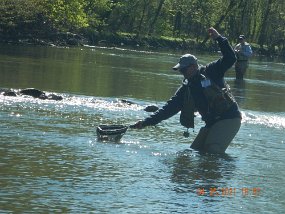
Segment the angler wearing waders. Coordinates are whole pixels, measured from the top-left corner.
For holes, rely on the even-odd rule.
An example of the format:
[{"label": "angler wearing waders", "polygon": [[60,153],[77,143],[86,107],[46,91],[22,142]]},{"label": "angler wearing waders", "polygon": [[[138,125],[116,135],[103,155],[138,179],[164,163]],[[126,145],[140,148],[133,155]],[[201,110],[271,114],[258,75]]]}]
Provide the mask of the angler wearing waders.
[{"label": "angler wearing waders", "polygon": [[239,130],[241,123],[241,114],[234,98],[231,93],[228,85],[224,80],[224,73],[235,63],[236,59],[235,53],[229,44],[227,38],[221,36],[214,28],[210,28],[208,31],[211,38],[218,42],[220,48],[223,56],[217,60],[210,63],[205,66],[199,66],[196,57],[190,54],[186,54],[181,57],[178,64],[173,67],[174,71],[179,71],[184,77],[182,85],[175,94],[163,107],[147,118],[139,121],[130,127],[140,129],[148,126],[155,125],[171,117],[181,111],[180,118],[180,123],[187,128],[194,128],[194,112],[198,111],[206,125],[201,128],[197,136],[191,145],[191,148],[200,151],[212,153],[224,153],[227,148]]},{"label": "angler wearing waders", "polygon": [[245,41],[245,37],[244,35],[240,35],[239,38],[239,43],[235,46],[234,50],[236,54],[237,60],[235,64],[236,78],[238,80],[243,80],[243,77],[248,67],[248,61],[253,52],[252,51],[250,44]]}]

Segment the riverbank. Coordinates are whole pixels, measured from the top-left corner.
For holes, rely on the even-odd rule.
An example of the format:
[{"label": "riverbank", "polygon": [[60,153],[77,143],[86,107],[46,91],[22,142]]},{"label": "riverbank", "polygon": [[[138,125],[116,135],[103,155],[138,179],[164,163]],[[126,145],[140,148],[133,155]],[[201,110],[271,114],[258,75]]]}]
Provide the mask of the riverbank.
[{"label": "riverbank", "polygon": [[[11,44],[33,45],[50,46],[66,47],[67,46],[78,46],[91,45],[98,46],[115,47],[113,46],[119,47],[124,46],[128,48],[137,48],[155,50],[177,50],[214,51],[218,51],[218,46],[211,42],[207,42],[203,44],[192,39],[177,38],[160,36],[160,37],[149,36],[139,37],[136,34],[120,33],[113,34],[109,33],[91,33],[77,34],[69,32],[64,32],[60,33],[56,33],[43,37],[44,36],[38,37],[35,35],[27,35],[19,37],[12,37],[0,35],[0,43]],[[252,48],[255,55],[268,56],[273,56],[284,57],[285,53],[274,50],[268,50],[268,48],[262,48],[255,44],[251,44]]]}]

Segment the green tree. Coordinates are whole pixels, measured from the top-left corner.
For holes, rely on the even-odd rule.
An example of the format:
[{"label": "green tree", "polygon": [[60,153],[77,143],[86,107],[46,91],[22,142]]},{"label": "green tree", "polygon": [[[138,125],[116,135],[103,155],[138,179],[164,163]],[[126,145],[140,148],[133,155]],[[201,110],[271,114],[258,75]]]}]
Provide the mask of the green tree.
[{"label": "green tree", "polygon": [[112,10],[116,5],[115,1],[105,0],[85,0],[85,11],[87,15],[89,27],[97,30],[98,31],[108,30],[106,27],[108,26],[107,21],[109,20]]},{"label": "green tree", "polygon": [[44,25],[44,20],[42,15],[43,13],[43,5],[40,1],[34,0],[0,0],[0,33],[3,36],[7,36],[10,38],[15,38],[22,35],[26,35],[35,33],[39,33],[39,26]]},{"label": "green tree", "polygon": [[232,42],[236,42],[236,39],[239,34],[245,34],[249,42],[258,44],[261,47],[268,48],[273,51],[285,52],[285,12],[285,4],[284,0],[196,0],[0,0],[0,38],[38,37],[47,37],[53,35],[57,35],[56,32],[67,32],[82,33],[86,35],[92,34],[91,38],[97,37],[98,33],[102,35],[121,33],[135,34],[137,39],[145,36],[166,37],[173,37],[202,44],[206,47],[208,41],[207,28],[214,25],[220,32],[228,37]]},{"label": "green tree", "polygon": [[61,30],[77,30],[83,28],[88,27],[88,21],[87,16],[84,10],[86,3],[84,0],[45,0],[44,3],[47,9],[46,12],[46,16],[50,19],[54,26],[55,27]]}]

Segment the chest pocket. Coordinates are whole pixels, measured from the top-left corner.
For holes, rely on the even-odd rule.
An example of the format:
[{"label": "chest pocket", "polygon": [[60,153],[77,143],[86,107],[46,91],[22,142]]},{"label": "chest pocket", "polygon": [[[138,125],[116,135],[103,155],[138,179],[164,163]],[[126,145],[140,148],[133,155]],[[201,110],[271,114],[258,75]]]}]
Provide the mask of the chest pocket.
[{"label": "chest pocket", "polygon": [[222,115],[222,114],[228,110],[234,105],[235,101],[233,96],[230,91],[230,89],[227,83],[225,83],[225,87],[223,88],[219,87],[216,83],[207,78],[205,78],[201,80],[201,84],[203,88],[203,92],[208,102],[209,107],[209,111],[213,113],[218,116]]}]

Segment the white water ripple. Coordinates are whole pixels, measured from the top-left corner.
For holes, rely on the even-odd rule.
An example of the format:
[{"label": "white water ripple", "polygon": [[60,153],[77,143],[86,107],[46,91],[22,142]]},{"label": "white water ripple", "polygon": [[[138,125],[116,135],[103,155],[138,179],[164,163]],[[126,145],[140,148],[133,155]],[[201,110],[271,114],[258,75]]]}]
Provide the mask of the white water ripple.
[{"label": "white water ripple", "polygon": [[285,129],[285,117],[284,113],[270,113],[260,112],[248,111],[248,109],[245,113],[245,111],[242,111],[242,122],[244,123],[260,125],[264,125],[264,126],[276,128],[281,129]]}]

